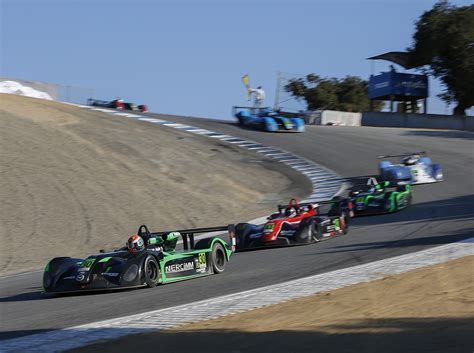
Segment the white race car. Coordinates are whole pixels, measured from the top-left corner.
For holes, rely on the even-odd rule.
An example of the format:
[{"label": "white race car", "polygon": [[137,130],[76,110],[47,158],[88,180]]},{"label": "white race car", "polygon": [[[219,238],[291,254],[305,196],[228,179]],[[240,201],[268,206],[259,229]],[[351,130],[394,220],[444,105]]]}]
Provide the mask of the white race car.
[{"label": "white race car", "polygon": [[[443,181],[443,174],[441,166],[438,164],[433,164],[432,160],[428,157],[426,157],[426,152],[414,152],[397,155],[392,155],[378,156],[382,159],[379,163],[379,170],[381,180],[390,182],[396,185],[433,183]],[[388,160],[383,160],[386,158],[394,158],[397,157],[401,157],[401,162],[397,164],[393,164]]]}]

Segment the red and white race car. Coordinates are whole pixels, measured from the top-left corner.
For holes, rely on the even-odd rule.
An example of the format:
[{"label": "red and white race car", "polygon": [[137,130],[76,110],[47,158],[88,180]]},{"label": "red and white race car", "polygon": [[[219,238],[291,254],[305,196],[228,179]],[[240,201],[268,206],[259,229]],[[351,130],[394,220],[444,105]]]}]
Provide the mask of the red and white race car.
[{"label": "red and white race car", "polygon": [[332,200],[310,203],[299,203],[297,199],[291,199],[288,205],[278,205],[278,212],[272,214],[267,218],[267,222],[262,225],[258,225],[246,223],[240,223],[235,226],[235,239],[236,251],[240,251],[273,246],[284,246],[308,244],[318,242],[324,239],[348,232],[349,222],[354,215],[352,208],[352,203],[350,199],[337,197]]}]

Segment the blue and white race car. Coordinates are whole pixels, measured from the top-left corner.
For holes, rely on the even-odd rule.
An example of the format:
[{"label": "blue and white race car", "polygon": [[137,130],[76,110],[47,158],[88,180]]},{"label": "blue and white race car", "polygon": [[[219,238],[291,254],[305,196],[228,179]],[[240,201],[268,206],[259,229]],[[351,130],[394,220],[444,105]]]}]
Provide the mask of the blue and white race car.
[{"label": "blue and white race car", "polygon": [[233,114],[238,120],[239,125],[245,126],[270,132],[284,131],[289,132],[305,132],[305,124],[304,120],[296,114],[290,114],[292,115],[275,111],[267,107],[262,108],[246,107],[233,106]]},{"label": "blue and white race car", "polygon": [[[441,165],[432,163],[432,159],[426,156],[426,152],[414,152],[397,155],[392,155],[378,156],[382,159],[379,163],[379,168],[380,178],[384,181],[388,181],[395,185],[418,184],[433,183],[443,181],[443,173]],[[396,164],[392,164],[389,160],[383,160],[386,158],[394,158],[397,157],[401,157],[400,163]]]}]

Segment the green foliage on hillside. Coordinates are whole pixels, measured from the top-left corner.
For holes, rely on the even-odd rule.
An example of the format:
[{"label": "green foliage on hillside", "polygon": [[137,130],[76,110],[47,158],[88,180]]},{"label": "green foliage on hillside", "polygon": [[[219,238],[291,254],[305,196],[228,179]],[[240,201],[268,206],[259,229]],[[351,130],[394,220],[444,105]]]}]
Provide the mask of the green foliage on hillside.
[{"label": "green foliage on hillside", "polygon": [[[353,112],[369,111],[370,101],[368,97],[368,82],[356,76],[347,76],[343,79],[331,78],[322,78],[315,74],[309,74],[303,78],[291,79],[285,87],[286,91],[292,94],[295,98],[305,100],[309,110],[335,110]],[[382,102],[375,102],[374,110],[380,110],[382,106]]]}]

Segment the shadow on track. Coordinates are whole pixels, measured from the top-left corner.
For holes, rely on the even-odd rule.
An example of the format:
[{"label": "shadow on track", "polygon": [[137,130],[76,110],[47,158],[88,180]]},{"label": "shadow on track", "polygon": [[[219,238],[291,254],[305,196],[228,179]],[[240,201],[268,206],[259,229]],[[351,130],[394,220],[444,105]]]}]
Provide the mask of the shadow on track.
[{"label": "shadow on track", "polygon": [[0,297],[0,302],[15,302],[28,301],[51,300],[61,298],[83,296],[90,296],[110,294],[114,293],[131,291],[143,289],[144,288],[125,288],[109,290],[101,290],[85,292],[63,293],[58,294],[52,293],[43,293],[40,288],[30,288],[33,289],[38,289],[38,291],[21,293],[10,296]]},{"label": "shadow on track", "polygon": [[355,252],[367,250],[390,249],[406,247],[433,246],[438,246],[460,241],[473,237],[474,232],[474,228],[469,228],[462,231],[451,234],[421,237],[406,239],[401,239],[386,241],[355,243],[347,245],[334,246],[329,249],[330,250],[318,252],[318,255],[325,254],[351,252]]},{"label": "shadow on track", "polygon": [[403,135],[408,136],[420,136],[429,137],[442,138],[459,139],[474,140],[474,133],[466,131],[454,130],[411,130],[403,133]]},{"label": "shadow on track", "polygon": [[[407,208],[396,213],[380,215],[357,217],[353,219],[352,224],[355,226],[365,226],[381,224],[386,224],[403,222],[406,224],[421,223],[429,220],[434,221],[448,221],[472,218],[474,222],[474,195],[467,195],[453,198],[414,204]],[[416,200],[416,189],[414,192],[414,200]]]},{"label": "shadow on track", "polygon": [[0,348],[2,345],[1,341],[4,340],[14,338],[18,338],[22,337],[36,334],[43,333],[53,330],[54,329],[40,329],[36,330],[30,330],[10,331],[1,331],[0,334]]},{"label": "shadow on track", "polygon": [[158,345],[161,351],[204,353],[215,352],[282,353],[293,352],[365,352],[369,353],[430,352],[472,352],[472,332],[474,328],[474,318],[401,318],[397,319],[387,318],[348,321],[342,325],[332,325],[310,331],[288,330],[280,330],[257,332],[222,330],[211,330],[162,332],[150,334],[142,334],[72,350],[71,352],[94,352],[111,353],[131,351],[148,352],[155,352]]}]

